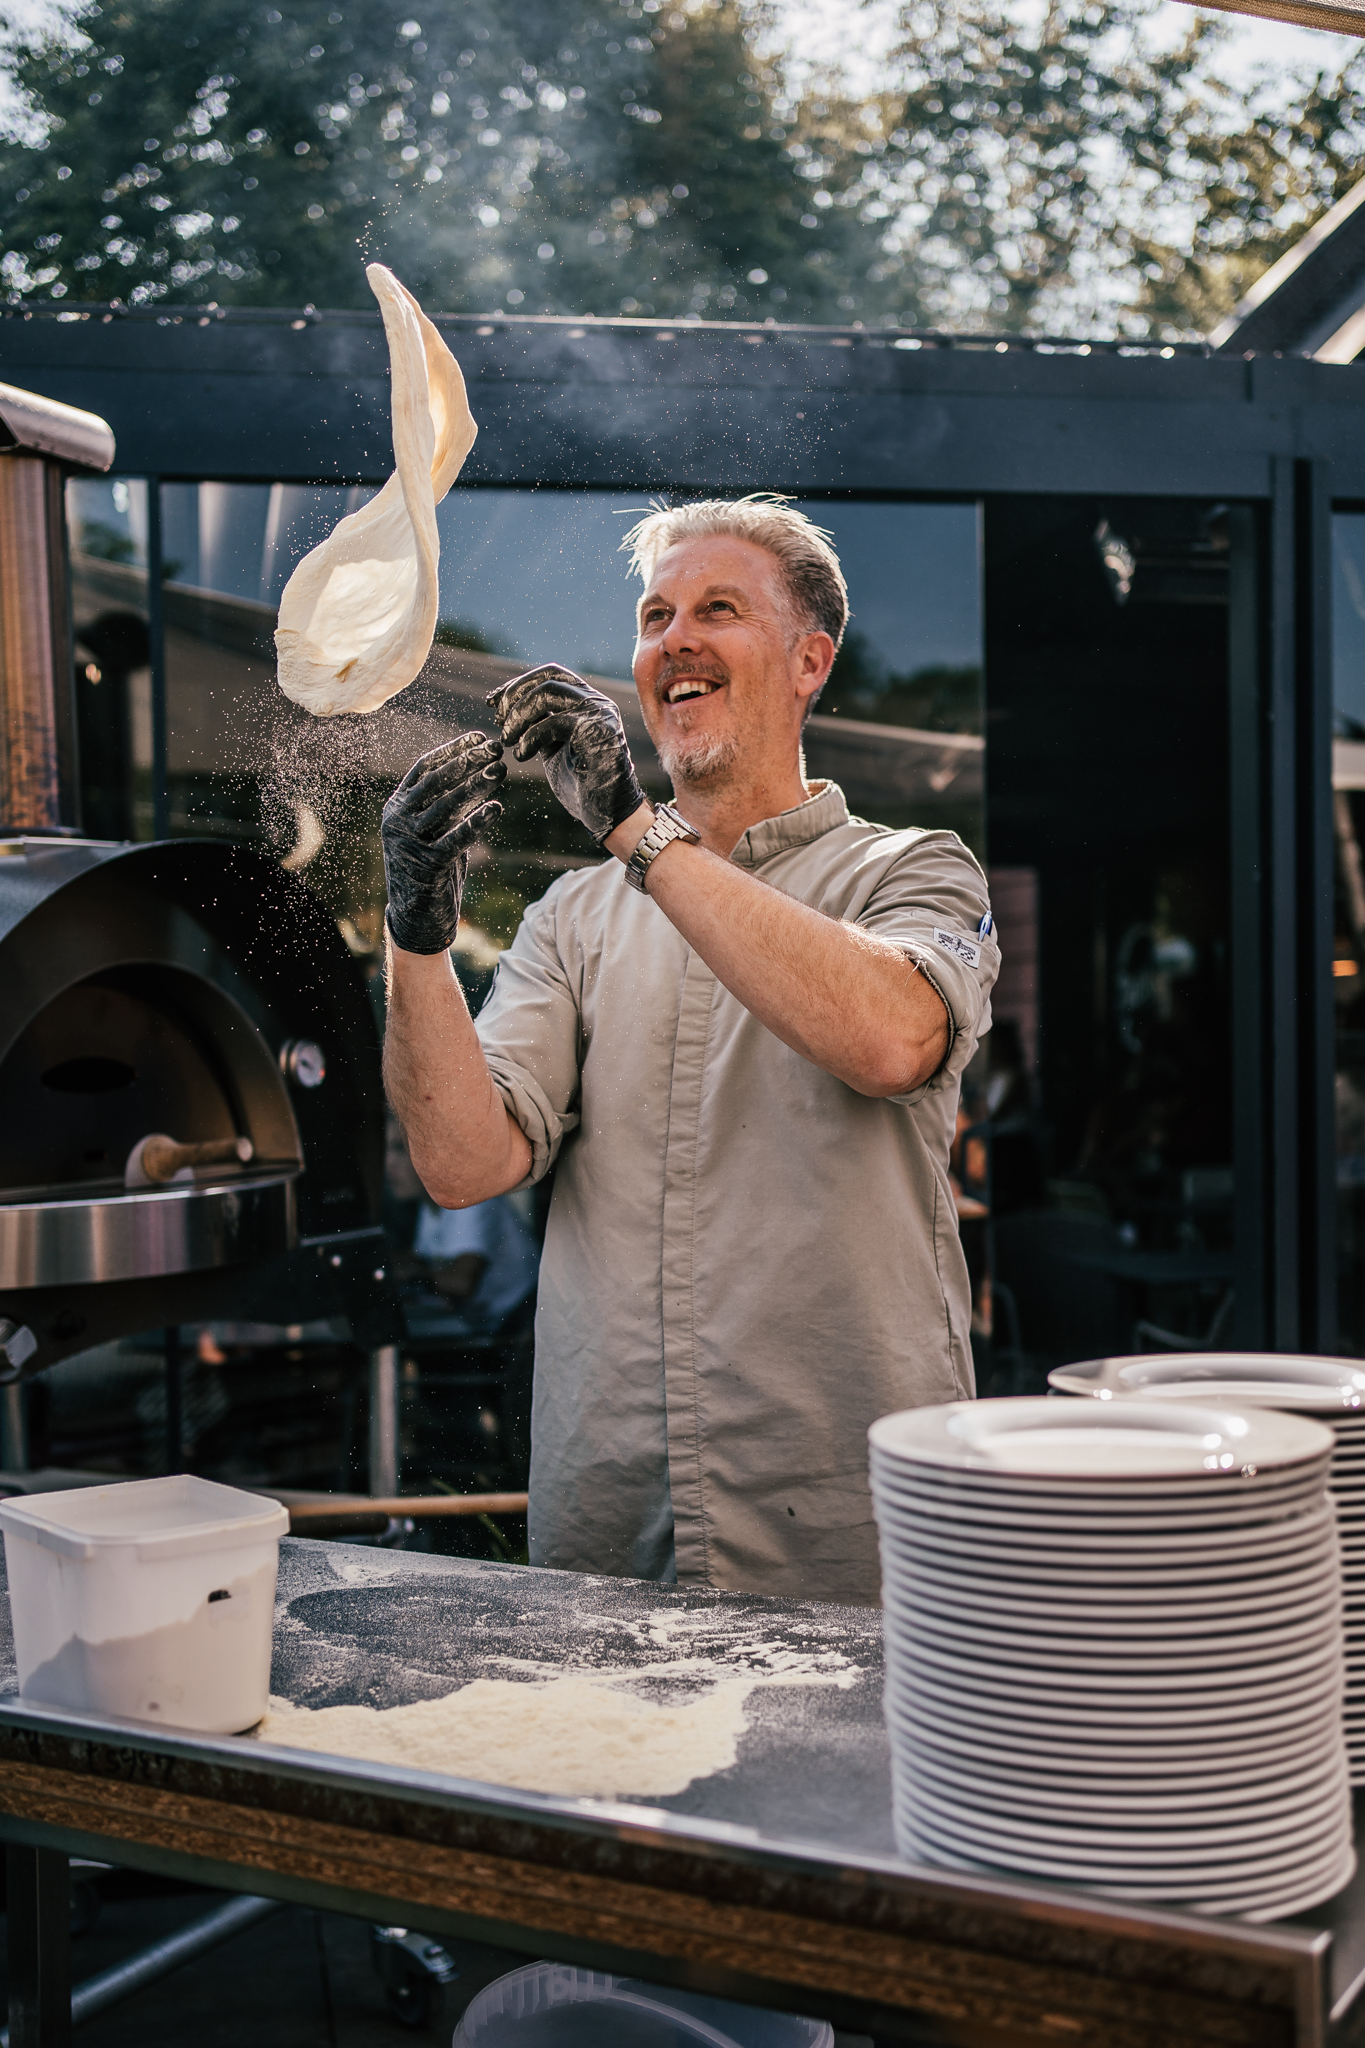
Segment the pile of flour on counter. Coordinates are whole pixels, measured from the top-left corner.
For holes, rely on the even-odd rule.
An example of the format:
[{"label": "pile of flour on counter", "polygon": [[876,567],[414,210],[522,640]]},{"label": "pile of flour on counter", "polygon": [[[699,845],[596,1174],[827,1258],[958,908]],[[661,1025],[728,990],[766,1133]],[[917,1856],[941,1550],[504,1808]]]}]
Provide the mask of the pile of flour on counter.
[{"label": "pile of flour on counter", "polygon": [[514,1675],[476,1678],[439,1698],[384,1708],[348,1705],[307,1708],[273,1697],[269,1713],[252,1733],[261,1741],[563,1796],[665,1798],[736,1764],[751,1695],[772,1688],[850,1688],[864,1676],[841,1645],[840,1628],[804,1617],[798,1629],[777,1636],[767,1615],[709,1608],[699,1612],[661,1609],[628,1618],[581,1610],[549,1658],[512,1655],[490,1646],[484,1661]]},{"label": "pile of flour on counter", "polygon": [[253,1734],[262,1741],[566,1796],[661,1797],[679,1793],[695,1780],[733,1766],[745,1721],[744,1706],[754,1682],[737,1678],[676,1705],[656,1704],[579,1675],[569,1674],[535,1682],[480,1678],[444,1697],[381,1710],[362,1706],[340,1706],[311,1710],[276,1700]]}]

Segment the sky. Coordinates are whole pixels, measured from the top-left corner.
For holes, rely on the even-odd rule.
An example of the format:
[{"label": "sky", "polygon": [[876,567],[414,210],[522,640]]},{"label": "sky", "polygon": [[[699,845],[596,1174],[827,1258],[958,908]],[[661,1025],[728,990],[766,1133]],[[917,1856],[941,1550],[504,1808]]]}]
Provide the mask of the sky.
[{"label": "sky", "polygon": [[[838,0],[783,0],[778,9],[779,32],[811,67],[841,66],[860,89],[872,92],[884,82],[880,60],[894,34],[895,0]],[[1233,82],[1250,85],[1258,72],[1339,65],[1357,44],[1353,38],[1247,16],[1227,15],[1229,35],[1226,69]],[[1192,9],[1186,0],[1158,0],[1149,17],[1149,28],[1162,45],[1174,45],[1186,31]],[[849,21],[857,20],[858,35],[849,37]]]},{"label": "sky", "polygon": [[[778,39],[792,47],[804,69],[840,68],[855,88],[873,92],[885,82],[881,59],[894,35],[897,0],[789,0],[777,0],[775,15]],[[1250,88],[1259,81],[1319,67],[1336,68],[1356,45],[1352,38],[1247,16],[1229,15],[1224,70],[1233,82]],[[60,21],[69,0],[4,0],[4,16],[13,34],[35,23]],[[1175,43],[1185,31],[1191,10],[1186,0],[1158,0],[1149,17],[1149,29],[1161,43]],[[17,104],[0,66],[0,127],[16,116]],[[1046,0],[1022,0],[1041,9]]]},{"label": "sky", "polygon": [[[775,39],[792,50],[797,74],[840,69],[848,86],[871,93],[885,84],[884,54],[894,39],[898,0],[775,0]],[[1226,14],[1227,35],[1219,67],[1231,83],[1272,102],[1289,97],[1295,77],[1320,69],[1335,70],[1358,45],[1356,39],[1253,17]],[[38,23],[60,23],[72,0],[0,0],[0,131],[24,127],[23,114],[4,69],[3,55],[6,39]],[[1185,0],[1157,0],[1147,17],[1147,32],[1160,45],[1174,45],[1187,30],[1192,9]],[[1015,0],[1021,10],[1043,10],[1047,0]]]},{"label": "sky", "polygon": [[[1356,38],[1250,17],[1227,17],[1233,31],[1228,46],[1230,58],[1225,67],[1235,83],[1250,83],[1258,69],[1270,70],[1338,68],[1359,45]],[[1172,41],[1190,10],[1183,0],[1166,0],[1153,12],[1156,25],[1170,28]]]},{"label": "sky", "polygon": [[[841,67],[860,89],[874,91],[885,81],[879,61],[894,34],[896,0],[779,0],[775,10],[779,39],[790,44],[809,67]],[[1354,46],[1354,39],[1251,17],[1229,15],[1228,69],[1235,79],[1250,83],[1260,69],[1272,73],[1340,63]],[[1159,0],[1150,15],[1150,28],[1162,42],[1175,43],[1185,31],[1191,10],[1186,0]],[[20,30],[35,22],[60,19],[65,0],[5,0],[4,16]],[[1041,8],[1045,0],[1025,0]]]}]

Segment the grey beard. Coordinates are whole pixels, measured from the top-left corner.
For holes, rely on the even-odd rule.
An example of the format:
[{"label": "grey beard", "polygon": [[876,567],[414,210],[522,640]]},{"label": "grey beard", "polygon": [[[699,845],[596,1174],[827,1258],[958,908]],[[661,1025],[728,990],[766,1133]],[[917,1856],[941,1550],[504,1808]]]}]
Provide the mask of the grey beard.
[{"label": "grey beard", "polygon": [[676,789],[682,785],[698,786],[717,779],[732,767],[739,753],[739,743],[734,735],[690,741],[685,737],[661,743],[657,749],[661,763]]}]

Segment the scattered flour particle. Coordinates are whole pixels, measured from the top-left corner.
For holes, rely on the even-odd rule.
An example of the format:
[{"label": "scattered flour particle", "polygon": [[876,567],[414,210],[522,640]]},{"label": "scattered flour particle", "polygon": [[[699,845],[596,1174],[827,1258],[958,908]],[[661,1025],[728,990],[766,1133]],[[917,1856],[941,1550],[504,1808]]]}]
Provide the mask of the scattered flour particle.
[{"label": "scattered flour particle", "polygon": [[307,1710],[277,1699],[254,1733],[258,1740],[528,1790],[585,1797],[662,1797],[680,1793],[694,1781],[734,1766],[752,1681],[735,1678],[679,1705],[661,1706],[572,1674],[540,1683],[480,1678],[442,1698],[382,1710],[356,1705]]}]

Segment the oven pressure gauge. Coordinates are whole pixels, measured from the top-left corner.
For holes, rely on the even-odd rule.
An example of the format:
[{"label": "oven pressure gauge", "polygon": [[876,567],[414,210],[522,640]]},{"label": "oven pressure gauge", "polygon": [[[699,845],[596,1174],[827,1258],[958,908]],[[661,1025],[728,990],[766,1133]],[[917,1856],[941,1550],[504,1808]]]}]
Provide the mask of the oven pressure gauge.
[{"label": "oven pressure gauge", "polygon": [[307,1040],[289,1040],[282,1045],[279,1055],[280,1068],[287,1078],[303,1088],[310,1089],[320,1086],[326,1078],[326,1060],[323,1050],[317,1043]]}]

